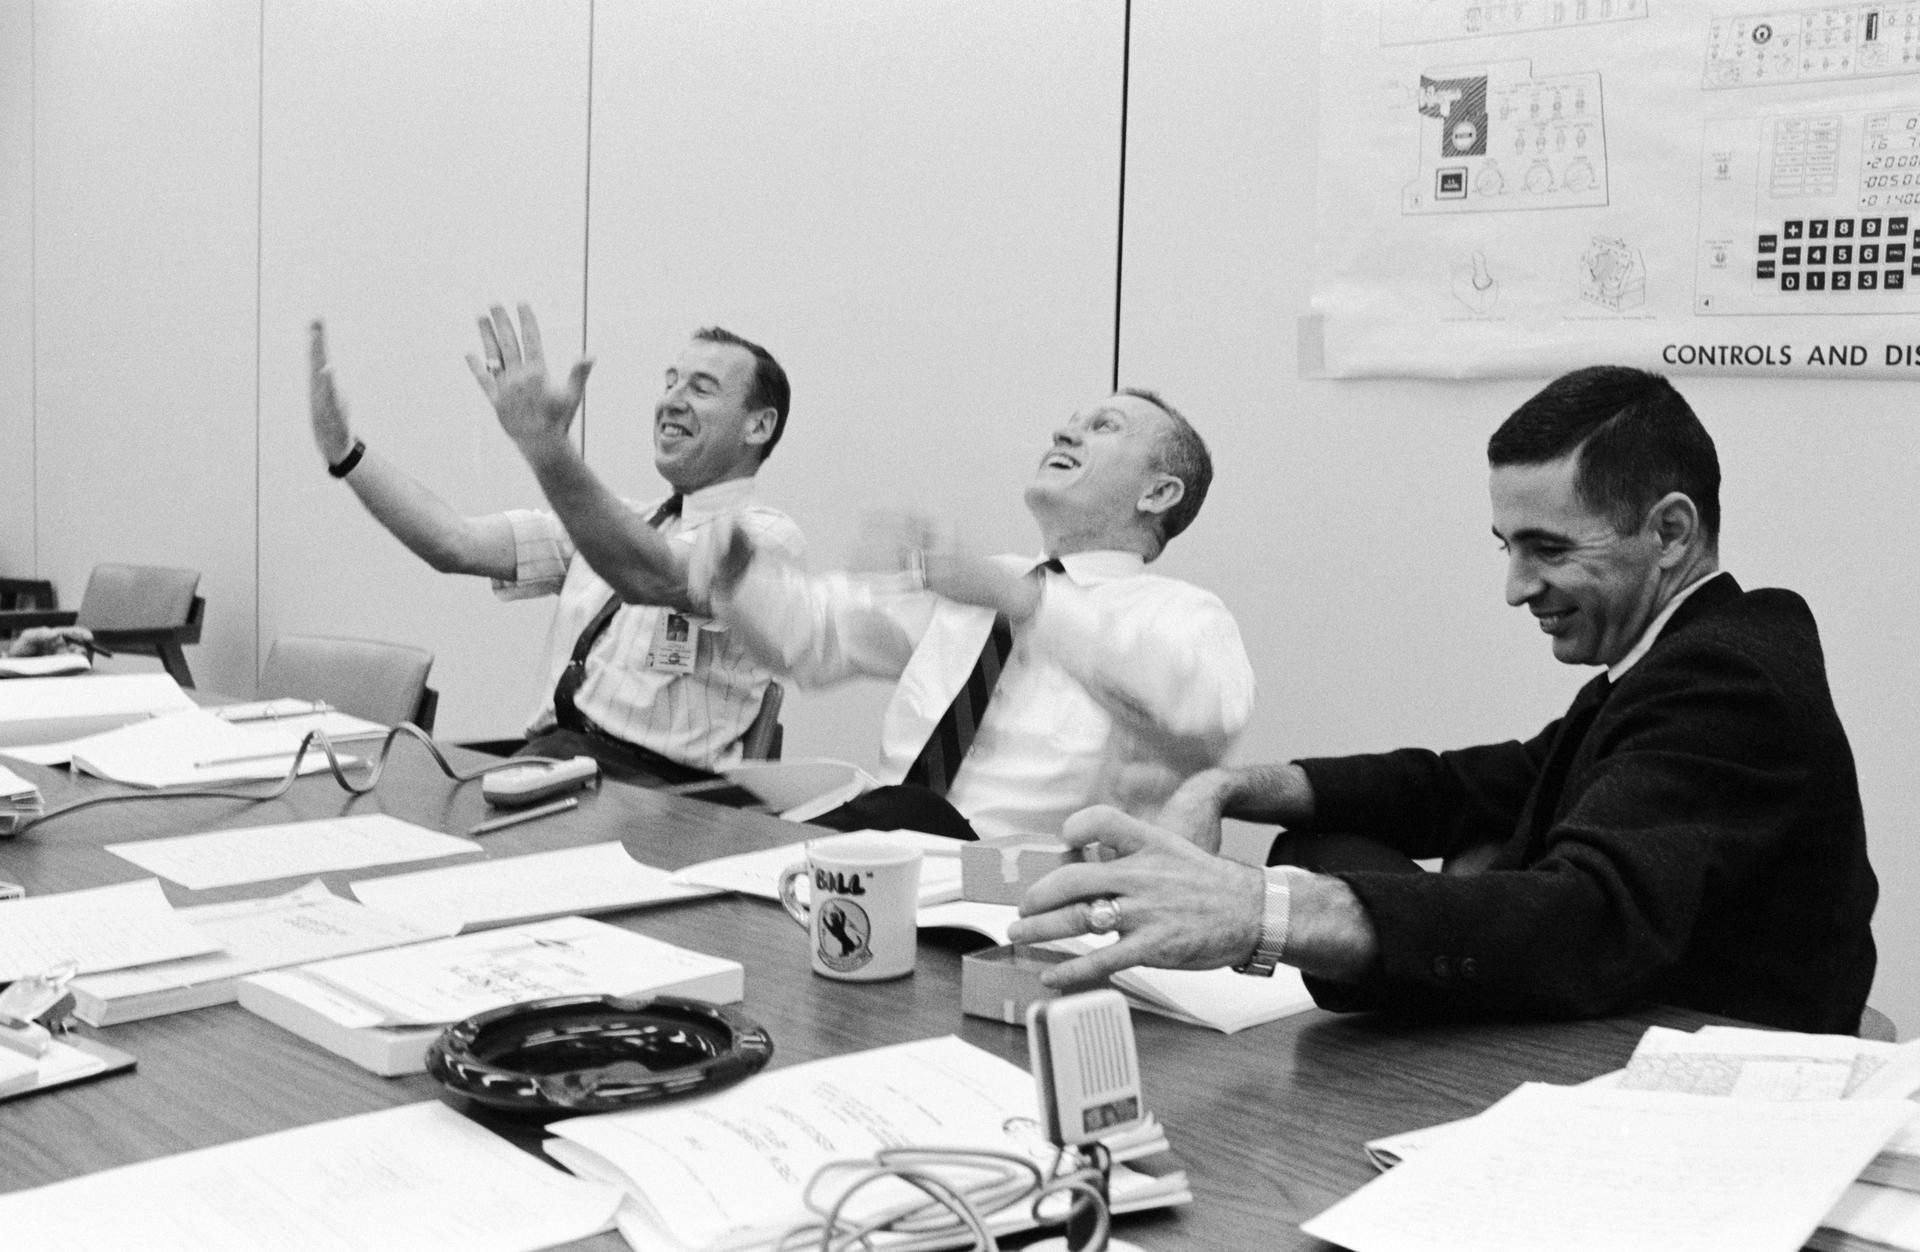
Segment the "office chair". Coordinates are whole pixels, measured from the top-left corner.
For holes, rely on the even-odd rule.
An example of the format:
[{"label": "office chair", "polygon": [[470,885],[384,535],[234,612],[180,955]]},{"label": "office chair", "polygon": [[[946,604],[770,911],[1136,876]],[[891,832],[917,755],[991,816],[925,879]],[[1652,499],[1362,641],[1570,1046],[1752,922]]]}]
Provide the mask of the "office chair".
[{"label": "office chair", "polygon": [[431,733],[439,695],[426,681],[434,659],[432,653],[411,646],[369,640],[287,634],[276,639],[262,668],[258,692],[260,698],[291,697],[322,700],[344,713],[386,725],[409,721]]},{"label": "office chair", "polygon": [[[200,573],[191,569],[102,563],[92,570],[78,611],[47,608],[0,611],[0,635],[10,635],[31,627],[78,625],[90,629],[101,647],[124,653],[157,657],[169,675],[184,688],[195,685],[181,647],[200,642],[205,608],[204,599],[196,594]],[[47,598],[51,602],[52,588],[47,584]]]}]

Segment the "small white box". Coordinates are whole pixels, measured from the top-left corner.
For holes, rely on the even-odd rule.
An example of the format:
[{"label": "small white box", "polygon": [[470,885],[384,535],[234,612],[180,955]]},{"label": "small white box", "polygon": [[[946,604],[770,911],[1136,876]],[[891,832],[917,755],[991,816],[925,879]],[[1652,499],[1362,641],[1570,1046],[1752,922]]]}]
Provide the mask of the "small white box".
[{"label": "small white box", "polygon": [[973,902],[1017,905],[1028,888],[1050,871],[1080,859],[1078,853],[1056,839],[1030,835],[1008,835],[961,845],[962,899]]},{"label": "small white box", "polygon": [[1043,971],[1073,958],[1071,953],[1030,945],[1001,945],[966,954],[962,958],[962,1012],[1024,1027],[1029,1004],[1061,994],[1040,982]]}]

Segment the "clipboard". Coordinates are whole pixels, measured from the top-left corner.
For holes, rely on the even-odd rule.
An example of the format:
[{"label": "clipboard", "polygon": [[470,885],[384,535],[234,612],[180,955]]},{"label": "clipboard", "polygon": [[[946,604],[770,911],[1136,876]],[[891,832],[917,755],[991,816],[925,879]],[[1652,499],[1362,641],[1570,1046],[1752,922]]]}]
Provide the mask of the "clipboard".
[{"label": "clipboard", "polygon": [[38,1079],[32,1083],[0,1095],[2,1102],[131,1070],[136,1066],[136,1057],[93,1039],[71,1034],[55,1037],[47,1056],[40,1058]]}]

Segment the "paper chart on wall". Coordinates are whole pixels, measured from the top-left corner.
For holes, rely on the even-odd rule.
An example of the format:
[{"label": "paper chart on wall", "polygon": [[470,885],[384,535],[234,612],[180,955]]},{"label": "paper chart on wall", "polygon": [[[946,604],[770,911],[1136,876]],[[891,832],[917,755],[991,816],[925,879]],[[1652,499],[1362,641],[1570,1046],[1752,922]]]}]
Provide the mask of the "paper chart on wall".
[{"label": "paper chart on wall", "polygon": [[1920,1],[1764,7],[1749,0],[1596,0],[1488,4],[1470,0],[1384,0],[1323,22],[1318,257],[1312,313],[1302,331],[1302,372],[1340,376],[1541,376],[1603,361],[1685,372],[1914,377],[1920,372]]}]

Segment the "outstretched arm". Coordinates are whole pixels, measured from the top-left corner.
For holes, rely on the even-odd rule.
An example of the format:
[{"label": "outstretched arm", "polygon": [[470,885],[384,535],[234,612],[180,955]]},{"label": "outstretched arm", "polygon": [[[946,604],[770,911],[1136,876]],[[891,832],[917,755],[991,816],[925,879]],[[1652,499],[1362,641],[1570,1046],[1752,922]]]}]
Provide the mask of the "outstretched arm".
[{"label": "outstretched arm", "polygon": [[539,328],[530,306],[519,304],[519,331],[504,308],[496,305],[479,321],[485,361],[469,353],[467,361],[501,424],[534,471],[541,488],[589,565],[627,602],[701,611],[688,596],[685,555],[615,496],[587,464],[569,437],[570,425],[581,404],[592,362],[584,359],[573,366],[563,384],[555,385],[548,378]]},{"label": "outstretched arm", "polygon": [[[511,527],[504,516],[463,517],[441,498],[372,448],[367,449],[345,479],[370,514],[402,543],[436,570],[510,579],[515,575],[515,553]],[[310,420],[315,443],[327,466],[337,466],[347,457],[354,441],[345,404],[338,392],[327,353],[323,321],[316,319],[310,327]]]}]

